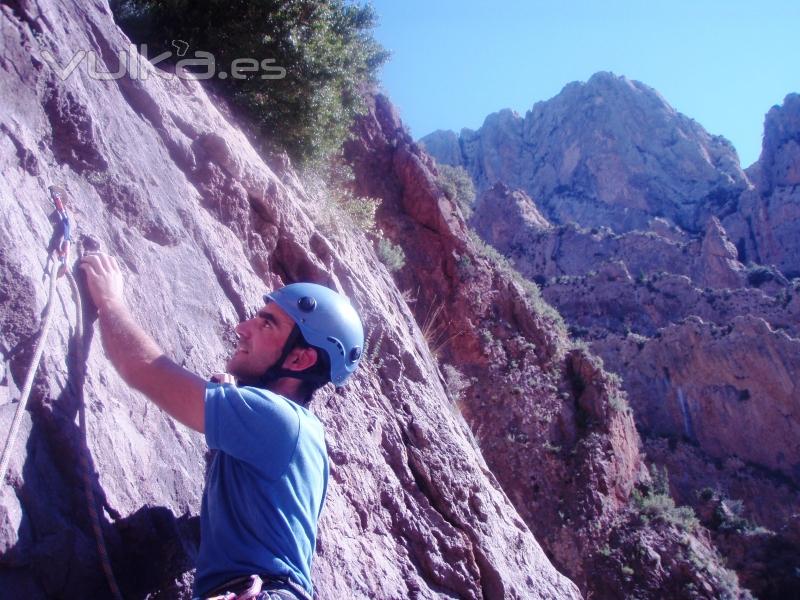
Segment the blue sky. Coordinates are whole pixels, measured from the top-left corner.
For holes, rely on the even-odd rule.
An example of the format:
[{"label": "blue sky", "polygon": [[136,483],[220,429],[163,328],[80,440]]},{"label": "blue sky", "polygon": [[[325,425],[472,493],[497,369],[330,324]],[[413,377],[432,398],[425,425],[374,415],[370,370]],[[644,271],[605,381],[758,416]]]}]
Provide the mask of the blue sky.
[{"label": "blue sky", "polygon": [[610,71],[642,82],[658,90],[673,107],[702,124],[711,133],[725,136],[734,144],[745,167],[759,158],[764,114],[790,92],[800,93],[800,1],[660,1],[656,0],[532,1],[481,2],[470,0],[372,0],[380,21],[375,37],[394,54],[382,71],[382,83],[416,139],[436,129],[478,128],[488,114],[507,107],[524,114],[535,102],[553,97],[570,81],[585,81],[596,71]]}]

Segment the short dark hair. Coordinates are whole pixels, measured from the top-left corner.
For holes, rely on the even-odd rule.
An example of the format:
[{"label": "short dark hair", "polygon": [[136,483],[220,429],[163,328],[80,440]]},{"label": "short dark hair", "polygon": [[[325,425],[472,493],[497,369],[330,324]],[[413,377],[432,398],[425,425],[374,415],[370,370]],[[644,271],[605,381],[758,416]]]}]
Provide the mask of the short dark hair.
[{"label": "short dark hair", "polygon": [[308,404],[311,400],[314,393],[330,381],[330,361],[326,351],[316,346],[311,345],[304,337],[301,332],[296,341],[295,347],[304,348],[312,348],[316,350],[317,356],[316,363],[301,373],[312,376],[308,379],[302,380],[298,392],[303,399],[304,404]]}]

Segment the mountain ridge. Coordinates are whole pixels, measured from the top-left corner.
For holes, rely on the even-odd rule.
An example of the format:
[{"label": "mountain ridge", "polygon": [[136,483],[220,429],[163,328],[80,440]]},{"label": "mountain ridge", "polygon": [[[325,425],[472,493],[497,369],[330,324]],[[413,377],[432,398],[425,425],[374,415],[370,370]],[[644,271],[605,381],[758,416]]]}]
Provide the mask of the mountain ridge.
[{"label": "mountain ridge", "polygon": [[[434,156],[466,168],[479,191],[469,223],[484,240],[498,250],[522,275],[540,285],[543,297],[563,315],[571,332],[601,356],[608,370],[621,376],[648,459],[673,471],[680,482],[671,489],[677,501],[694,506],[748,587],[760,598],[782,598],[798,593],[790,565],[800,546],[794,507],[800,500],[800,448],[796,439],[799,392],[790,375],[800,368],[800,221],[800,97],[793,93],[767,113],[762,156],[744,173],[729,143],[704,132],[698,123],[677,115],[653,89],[604,73],[583,84],[568,84],[558,97],[535,105],[524,118],[507,110],[489,116],[480,130],[442,133],[421,140]],[[726,510],[739,524],[732,534],[718,515]],[[771,531],[746,537],[757,524]],[[717,482],[710,495],[702,490],[707,481]],[[700,495],[718,504],[710,508]],[[735,550],[742,544],[753,554]]]}]

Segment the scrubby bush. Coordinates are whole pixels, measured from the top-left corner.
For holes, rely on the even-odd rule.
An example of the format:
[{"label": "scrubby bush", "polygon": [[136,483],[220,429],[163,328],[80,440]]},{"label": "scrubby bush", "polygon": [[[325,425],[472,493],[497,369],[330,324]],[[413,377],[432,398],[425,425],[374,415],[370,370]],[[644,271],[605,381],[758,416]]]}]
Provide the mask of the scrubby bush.
[{"label": "scrubby bush", "polygon": [[614,392],[610,395],[609,402],[610,407],[616,412],[626,414],[629,412],[630,408],[626,398],[623,394]]},{"label": "scrubby bush", "polygon": [[360,231],[369,234],[377,234],[376,214],[382,199],[361,196],[356,193],[355,176],[350,165],[338,155],[324,161],[318,162],[302,170],[304,186],[309,195],[315,202],[313,217],[320,229],[327,234],[334,234],[343,230]]},{"label": "scrubby bush", "polygon": [[360,196],[356,193],[355,176],[351,166],[339,156],[335,156],[319,166],[327,185],[328,199],[333,205],[338,215],[343,216],[359,229],[367,233],[374,233],[376,229],[376,214],[382,200],[378,198]]},{"label": "scrubby bush", "polygon": [[720,491],[706,487],[696,493],[697,497],[702,501],[710,504],[714,508],[709,526],[713,529],[721,531],[731,531],[746,535],[770,533],[768,529],[758,526],[744,516],[744,506],[742,500],[730,498]]},{"label": "scrubby bush", "polygon": [[444,377],[449,395],[452,402],[457,403],[463,399],[464,392],[469,388],[472,383],[469,379],[454,366],[449,364],[442,365],[442,373]]},{"label": "scrubby bush", "polygon": [[377,249],[378,257],[391,272],[400,270],[405,266],[406,258],[403,249],[398,245],[394,244],[386,238],[381,237],[378,241]]},{"label": "scrubby bush", "polygon": [[747,280],[749,285],[757,288],[768,282],[774,282],[781,286],[790,287],[790,280],[774,265],[767,265],[767,266],[749,263],[747,267]]},{"label": "scrubby bush", "polygon": [[641,350],[644,346],[649,340],[649,338],[636,332],[628,331],[626,335],[626,340],[632,342],[636,344],[637,348]]},{"label": "scrubby bush", "polygon": [[690,532],[696,529],[699,523],[692,508],[685,506],[677,507],[669,492],[668,473],[665,466],[661,471],[654,464],[651,468],[651,474],[653,478],[651,486],[644,493],[638,490],[632,492],[632,499],[633,505],[637,510],[641,519],[645,522],[652,520],[665,522]]},{"label": "scrubby bush", "polygon": [[748,269],[747,276],[748,284],[754,287],[759,287],[765,283],[776,279],[775,273],[774,273],[772,268],[758,265],[751,265]]},{"label": "scrubby bush", "polygon": [[436,166],[439,173],[438,182],[445,194],[449,199],[457,204],[465,218],[469,218],[472,213],[476,194],[473,182],[469,174],[463,167],[443,164]]},{"label": "scrubby bush", "polygon": [[[217,77],[208,80],[259,127],[264,136],[287,151],[294,160],[305,162],[326,156],[340,147],[348,132],[354,116],[363,109],[363,91],[375,81],[378,70],[389,55],[371,36],[377,18],[371,6],[340,0],[191,0],[117,0],[111,4],[118,23],[135,43],[149,45],[149,56],[176,49],[172,42],[187,43],[192,57],[197,50],[212,53],[217,71],[226,71],[227,78]],[[255,59],[241,63],[235,78],[230,68],[239,59]]]},{"label": "scrubby bush", "polygon": [[373,232],[376,227],[375,215],[382,200],[376,198],[341,195],[337,197],[336,201],[340,209],[350,220],[357,227],[366,232]]},{"label": "scrubby bush", "polygon": [[635,505],[644,521],[658,520],[675,525],[687,531],[692,531],[698,526],[698,521],[691,507],[677,507],[674,501],[669,495],[649,492],[645,494],[634,490],[632,497]]}]

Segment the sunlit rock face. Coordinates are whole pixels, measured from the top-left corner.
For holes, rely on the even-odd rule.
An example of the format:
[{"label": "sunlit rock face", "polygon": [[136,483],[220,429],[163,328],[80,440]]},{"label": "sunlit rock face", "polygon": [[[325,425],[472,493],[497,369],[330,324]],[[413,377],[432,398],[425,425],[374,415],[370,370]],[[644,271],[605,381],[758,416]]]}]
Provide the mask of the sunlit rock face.
[{"label": "sunlit rock face", "polygon": [[741,196],[738,210],[725,219],[724,223],[745,260],[765,264],[774,264],[790,278],[800,276],[800,160],[800,96],[790,93],[781,105],[772,107],[766,116],[761,158],[747,170],[755,185],[755,189]]},{"label": "sunlit rock face", "polygon": [[504,253],[514,248],[524,246],[527,240],[515,238],[518,231],[524,235],[534,235],[548,230],[553,227],[541,213],[533,201],[522,190],[512,190],[502,183],[498,183],[477,198],[473,215],[471,221],[477,233],[487,242]]},{"label": "sunlit rock face", "polygon": [[[421,140],[438,160],[467,168],[480,192],[469,224],[527,278],[540,285],[543,297],[561,312],[573,334],[584,339],[603,359],[607,369],[620,375],[649,459],[670,469],[675,498],[696,507],[731,562],[759,597],[790,597],[799,591],[790,566],[800,551],[793,508],[800,499],[800,393],[793,375],[800,367],[800,278],[800,225],[798,218],[800,171],[800,97],[793,94],[767,113],[762,158],[743,173],[735,153],[724,139],[708,135],[699,124],[675,112],[652,88],[601,72],[586,83],[570,83],[556,98],[536,104],[523,118],[508,110],[489,116],[479,131],[437,132]],[[748,520],[773,532],[751,538],[742,523]],[[699,501],[698,493],[713,485],[717,504]],[[719,521],[729,502],[742,509]],[[752,543],[749,556],[736,549]],[[750,567],[748,556],[761,566]]]},{"label": "sunlit rock face", "polygon": [[[67,78],[58,77],[58,66],[69,65],[78,50],[92,53],[102,73],[115,73],[128,44],[104,2],[13,2],[0,5],[0,171],[0,340],[4,358],[0,383],[0,434],[5,438],[33,351],[48,290],[43,275],[51,233],[49,184],[65,188],[75,239],[91,240],[118,258],[126,277],[126,298],[135,317],[175,361],[206,377],[221,370],[234,343],[233,326],[259,307],[264,290],[301,279],[326,284],[347,294],[363,318],[369,345],[359,371],[345,389],[322,391],[311,406],[326,426],[332,473],[312,571],[316,598],[579,598],[577,587],[554,568],[493,475],[443,387],[437,366],[406,302],[361,230],[329,224],[322,195],[310,192],[283,156],[261,157],[219,99],[210,98],[198,82],[172,78],[143,63],[148,77],[96,78],[82,61]],[[104,353],[89,309],[85,339],[71,343],[76,308],[64,279],[58,283],[53,326],[0,498],[0,596],[20,598],[111,598],[96,552],[79,460],[87,452],[77,423],[79,371],[75,343],[87,350],[85,393],[91,485],[115,577],[124,598],[191,598],[206,447],[203,437],[178,425],[121,382]],[[442,214],[436,203],[420,204],[417,217],[435,221]],[[449,218],[456,233],[466,231],[456,215]],[[419,198],[427,199],[424,177],[417,181]]]},{"label": "sunlit rock face", "polygon": [[[587,597],[615,598],[625,594],[645,598],[679,597],[684,589],[701,589],[700,597],[747,596],[736,584],[726,589],[736,578],[722,567],[718,553],[702,535],[687,534],[673,523],[656,523],[641,518],[632,494],[653,484],[639,451],[641,442],[619,384],[590,352],[574,346],[559,318],[507,264],[467,233],[454,203],[436,185],[437,167],[430,157],[411,141],[389,100],[379,96],[358,124],[356,140],[346,144],[346,155],[353,163],[359,194],[384,199],[376,217],[383,234],[403,247],[408,264],[395,274],[440,364],[451,395],[495,477],[556,566],[576,582]],[[487,210],[499,218],[491,235],[504,240],[515,220],[520,233],[546,236],[559,229],[547,222],[526,194],[499,184],[479,198],[475,213]],[[602,270],[608,277],[625,277],[625,270],[612,267]]]},{"label": "sunlit rock face", "polygon": [[455,152],[452,132],[436,132],[420,140],[436,159],[445,163],[462,165],[468,170],[481,192],[498,182],[523,190],[537,203],[548,219],[561,224],[572,222],[585,227],[609,226],[616,232],[647,228],[652,218],[661,217],[690,231],[702,231],[709,216],[724,214],[749,185],[732,145],[722,137],[710,135],[696,122],[674,110],[656,91],[641,83],[607,73],[598,73],[585,83],[571,83],[551,100],[536,103],[523,117],[507,109],[489,116],[478,131],[462,130],[459,136],[460,157]]}]

